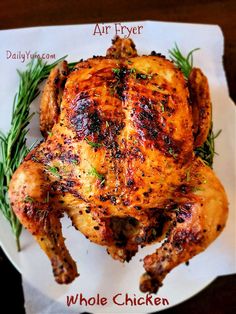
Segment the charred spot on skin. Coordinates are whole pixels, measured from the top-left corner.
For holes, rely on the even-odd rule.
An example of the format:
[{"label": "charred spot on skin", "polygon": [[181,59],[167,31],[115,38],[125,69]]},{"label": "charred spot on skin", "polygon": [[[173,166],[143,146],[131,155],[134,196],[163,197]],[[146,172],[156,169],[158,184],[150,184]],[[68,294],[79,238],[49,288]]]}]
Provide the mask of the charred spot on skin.
[{"label": "charred spot on skin", "polygon": [[58,85],[59,81],[60,81],[58,75],[56,78],[55,76],[54,83],[56,85]]},{"label": "charred spot on skin", "polygon": [[[41,162],[40,161],[35,155],[32,155],[31,158],[31,160],[37,163]],[[25,160],[29,160],[27,159],[25,158]]]},{"label": "charred spot on skin", "polygon": [[111,196],[110,199],[111,203],[115,205],[116,205],[116,197],[115,196]]},{"label": "charred spot on skin", "polygon": [[61,72],[63,76],[67,76],[68,74],[68,72],[64,70]]},{"label": "charred spot on skin", "polygon": [[169,99],[169,95],[163,95],[163,99],[160,100],[162,101],[160,101],[162,105],[166,106],[168,103]]},{"label": "charred spot on skin", "polygon": [[185,220],[182,218],[178,216],[177,217],[177,222],[179,223],[183,223]]},{"label": "charred spot on skin", "polygon": [[60,154],[59,159],[63,162],[67,162],[71,164],[78,164],[80,163],[80,159],[78,155],[71,152],[73,151],[69,150],[68,151],[64,151]]},{"label": "charred spot on skin", "polygon": [[86,207],[85,213],[86,212],[88,215],[91,211],[90,207]]},{"label": "charred spot on skin", "polygon": [[117,150],[114,155],[115,158],[118,159],[122,157],[123,157],[123,155],[121,151],[119,150]]},{"label": "charred spot on skin", "polygon": [[164,133],[162,137],[165,143],[165,144],[170,145],[171,144],[171,140],[169,136],[165,134]]},{"label": "charred spot on skin", "polygon": [[166,57],[160,53],[158,53],[155,51],[151,51],[151,56],[156,56],[160,57],[164,59],[166,59]]},{"label": "charred spot on skin", "polygon": [[93,133],[99,133],[101,128],[101,120],[100,118],[97,110],[93,111],[95,112],[89,114],[88,117],[89,121],[88,128],[90,134]]},{"label": "charred spot on skin", "polygon": [[[174,140],[172,136],[173,130],[166,131],[165,127],[166,123],[166,118],[160,113],[156,107],[160,106],[148,98],[142,96],[131,111],[131,116],[136,127],[140,138],[142,141],[146,141],[152,145],[157,149],[163,152],[167,155],[176,158],[180,152],[184,142],[179,140]],[[164,109],[166,111],[172,111],[172,109],[166,106]],[[165,98],[163,100],[165,104],[167,100]],[[160,110],[163,111],[163,109]]]},{"label": "charred spot on skin", "polygon": [[[126,156],[128,156],[133,159],[134,158],[136,159],[140,159],[141,162],[144,162],[145,161],[145,157],[139,147],[135,146],[131,146],[131,148],[130,149],[126,151]],[[144,173],[142,173],[143,178],[144,177]],[[133,144],[137,144],[136,142]]]},{"label": "charred spot on skin", "polygon": [[177,190],[177,192],[180,192],[182,194],[187,194],[191,192],[192,191],[192,187],[189,185],[183,184],[179,186]]},{"label": "charred spot on skin", "polygon": [[192,214],[191,208],[192,210],[193,204],[191,203],[184,203],[186,204],[182,204],[178,206],[178,210],[176,211],[177,221],[178,223],[182,223],[187,219],[191,218]]},{"label": "charred spot on skin", "polygon": [[100,115],[97,109],[96,108],[96,101],[91,99],[87,93],[81,93],[79,97],[72,104],[72,115],[69,111],[68,115],[70,116],[70,120],[71,124],[75,127],[76,132],[79,139],[83,139],[84,138],[90,134],[99,134],[101,130],[101,120]]},{"label": "charred spot on skin", "polygon": [[147,273],[145,273],[142,278],[141,280],[140,287],[140,291],[144,292],[153,293],[157,293],[157,292],[162,285],[162,283],[157,280],[158,279],[153,278]]},{"label": "charred spot on skin", "polygon": [[216,231],[219,232],[222,230],[222,225],[218,224],[216,227]]},{"label": "charred spot on skin", "polygon": [[115,81],[111,82],[110,85],[110,91],[111,95],[115,97],[118,96],[119,99],[124,100],[125,98],[124,92],[126,88],[126,84],[125,79],[127,72],[129,75],[129,72],[126,67],[120,67],[118,68],[113,68],[112,70]]},{"label": "charred spot on skin", "polygon": [[127,184],[128,187],[130,187],[134,186],[135,183],[133,179],[128,179]]},{"label": "charred spot on skin", "polygon": [[60,192],[62,195],[64,197],[66,193],[70,193],[75,197],[84,201],[85,201],[81,195],[78,191],[78,189],[75,182],[71,180],[68,180],[69,184],[66,182],[55,181],[51,183],[51,190],[55,192]]},{"label": "charred spot on skin", "polygon": [[124,200],[123,203],[124,206],[129,206],[130,205],[130,201],[128,200]]},{"label": "charred spot on skin", "polygon": [[125,257],[125,261],[128,262],[129,262],[136,253],[137,251],[137,249],[132,249],[134,250],[125,250],[125,255],[124,253]]},{"label": "charred spot on skin", "polygon": [[109,130],[107,127],[103,132],[103,136],[104,140],[103,142],[104,146],[112,152],[112,157],[115,158],[120,158],[124,156],[124,154],[122,153],[116,140],[117,136],[121,135],[120,134],[120,131],[124,128],[125,124],[120,122],[116,123],[112,122],[110,122]]},{"label": "charred spot on skin", "polygon": [[111,229],[116,246],[121,248],[126,246],[129,241],[129,239],[133,237],[139,226],[138,220],[130,216],[124,217],[123,217],[114,216],[110,218],[109,224],[109,228]]},{"label": "charred spot on skin", "polygon": [[167,216],[163,210],[162,212],[160,208],[150,208],[150,218],[151,220],[153,216],[155,217],[155,221],[152,225],[145,228],[144,229],[144,241],[148,243],[150,243],[154,241],[163,234],[163,231],[166,225],[170,220],[171,219]]},{"label": "charred spot on skin", "polygon": [[148,227],[148,229],[144,231],[146,232],[145,238],[145,242],[150,243],[154,241],[155,241],[156,238],[157,240],[158,234],[160,235],[161,230],[163,229],[157,226],[154,227]]},{"label": "charred spot on skin", "polygon": [[93,115],[89,115],[88,118],[90,121],[87,126],[88,128],[87,132],[89,137],[88,136],[87,141],[91,144],[92,142],[94,146],[104,147],[108,149],[112,150],[112,156],[115,158],[122,158],[123,155],[116,140],[117,136],[119,136],[121,131],[125,126],[125,124],[123,121],[125,117],[121,114],[117,113],[117,120],[115,121],[110,120],[106,120],[96,111]]},{"label": "charred spot on skin", "polygon": [[105,196],[101,195],[99,196],[100,200],[100,201],[104,202],[108,200],[109,199]]},{"label": "charred spot on skin", "polygon": [[99,197],[100,201],[104,202],[108,200],[110,200],[111,203],[115,205],[116,205],[117,200],[115,196],[113,195],[108,194],[106,195],[100,195]]},{"label": "charred spot on skin", "polygon": [[152,188],[149,188],[148,191],[144,192],[143,195],[145,197],[149,197],[150,193],[152,193],[153,189],[152,191]]},{"label": "charred spot on skin", "polygon": [[177,249],[182,250],[184,246],[190,243],[198,244],[200,244],[202,240],[202,237],[200,233],[198,232],[194,232],[191,230],[181,230],[174,235],[173,240],[173,244]]},{"label": "charred spot on skin", "polygon": [[70,187],[74,187],[75,186],[75,182],[73,181],[67,180],[66,182],[66,186],[70,188]]}]

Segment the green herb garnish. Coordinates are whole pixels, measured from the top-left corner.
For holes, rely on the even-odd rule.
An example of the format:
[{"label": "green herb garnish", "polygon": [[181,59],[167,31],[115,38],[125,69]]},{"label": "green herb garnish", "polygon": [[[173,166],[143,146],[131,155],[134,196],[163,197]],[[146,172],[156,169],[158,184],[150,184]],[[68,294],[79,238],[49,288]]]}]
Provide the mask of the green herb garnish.
[{"label": "green herb garnish", "polygon": [[190,176],[190,170],[187,170],[186,173],[186,182],[189,182],[191,177]]},{"label": "green herb garnish", "polygon": [[96,169],[95,167],[91,166],[91,170],[89,171],[89,175],[92,175],[96,177],[102,182],[99,183],[103,184],[105,181],[105,177],[104,175],[99,173]]},{"label": "green herb garnish", "polygon": [[64,57],[49,65],[48,65],[39,59],[33,59],[27,66],[25,71],[17,71],[20,78],[19,88],[17,93],[14,98],[10,130],[5,134],[0,131],[0,155],[1,159],[0,164],[0,209],[5,217],[9,222],[14,235],[16,239],[16,243],[18,251],[20,250],[20,242],[19,240],[22,229],[22,225],[17,218],[10,205],[8,197],[8,189],[11,178],[13,174],[29,151],[26,145],[26,136],[28,132],[28,126],[33,114],[29,114],[30,103],[38,96],[39,92],[38,86],[40,82],[47,78],[51,70],[56,64],[64,59]]},{"label": "green herb garnish", "polygon": [[50,198],[50,194],[51,193],[47,192],[47,196],[45,197],[45,201],[43,202],[48,203],[49,203]]},{"label": "green herb garnish", "polygon": [[155,228],[152,228],[151,231],[153,236],[156,237],[157,236],[157,232]]},{"label": "green herb garnish", "polygon": [[204,189],[198,186],[194,186],[193,188],[192,186],[192,192],[203,191],[204,191]]},{"label": "green herb garnish", "polygon": [[140,77],[144,79],[148,78],[147,77],[147,75],[145,74],[140,74]]},{"label": "green herb garnish", "polygon": [[136,69],[134,68],[132,68],[128,71],[132,74],[136,73]]},{"label": "green herb garnish", "polygon": [[138,71],[134,68],[132,68],[128,71],[132,74],[133,74],[136,79],[145,79],[143,80],[147,79],[151,79],[153,76],[153,74],[147,74],[139,72],[136,72]]},{"label": "green herb garnish", "polygon": [[78,163],[78,160],[74,159],[71,159],[71,163],[76,164]]},{"label": "green herb garnish", "polygon": [[33,203],[36,201],[31,197],[30,196],[26,196],[24,200],[24,202],[28,202],[32,204]]},{"label": "green herb garnish", "polygon": [[60,177],[60,175],[57,167],[53,166],[49,166],[48,168],[47,166],[47,170],[53,174],[54,175],[58,177]]},{"label": "green herb garnish", "polygon": [[50,131],[47,131],[48,136],[50,136],[50,137],[54,134]]},{"label": "green herb garnish", "polygon": [[117,68],[112,68],[112,72],[116,75],[119,76],[120,74],[121,69]]},{"label": "green herb garnish", "polygon": [[88,140],[86,137],[85,140],[91,147],[93,147],[97,148],[102,146],[102,144],[93,142]]},{"label": "green herb garnish", "polygon": [[183,73],[186,79],[188,79],[189,76],[193,66],[193,52],[198,50],[201,48],[196,48],[190,51],[186,57],[184,56],[183,55],[177,45],[176,43],[175,46],[173,49],[169,50],[170,57],[171,59],[177,67],[179,67]]},{"label": "green herb garnish", "polygon": [[161,110],[163,112],[165,112],[165,108],[163,104],[160,104]]},{"label": "green herb garnish", "polygon": [[174,160],[177,156],[177,154],[173,152],[175,151],[170,147],[168,150],[169,154],[173,156],[174,158]]},{"label": "green herb garnish", "polygon": [[137,73],[136,76],[137,79],[147,79],[147,75],[142,73]]}]

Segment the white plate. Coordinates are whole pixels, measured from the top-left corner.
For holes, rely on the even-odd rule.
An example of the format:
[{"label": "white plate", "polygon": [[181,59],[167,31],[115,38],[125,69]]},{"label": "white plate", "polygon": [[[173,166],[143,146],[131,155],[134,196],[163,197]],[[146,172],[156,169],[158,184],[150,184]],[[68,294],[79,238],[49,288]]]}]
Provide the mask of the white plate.
[{"label": "white plate", "polygon": [[[139,277],[143,272],[141,258],[155,250],[154,246],[142,249],[132,260],[129,264],[121,264],[107,255],[104,248],[91,243],[71,227],[69,220],[63,218],[63,228],[66,239],[66,243],[73,257],[77,262],[81,276],[68,286],[60,286],[54,282],[49,261],[28,232],[24,230],[21,237],[22,251],[17,253],[15,247],[15,243],[8,224],[0,214],[0,237],[1,245],[9,258],[30,285],[36,289],[37,294],[36,298],[42,294],[46,300],[53,300],[49,306],[47,301],[47,311],[42,309],[40,313],[55,313],[55,308],[60,302],[66,313],[88,311],[95,313],[144,313],[156,311],[175,305],[191,297],[202,289],[218,276],[235,272],[236,259],[235,254],[235,178],[235,112],[235,107],[228,95],[227,85],[222,64],[223,46],[223,36],[218,26],[149,22],[121,23],[127,27],[140,25],[141,34],[131,35],[140,54],[147,54],[154,50],[166,55],[176,42],[184,53],[200,46],[200,51],[195,53],[195,65],[201,67],[209,79],[213,105],[213,117],[215,130],[222,129],[222,133],[216,142],[216,149],[219,154],[215,159],[215,171],[221,180],[227,192],[230,203],[230,213],[228,222],[224,231],[216,241],[203,253],[192,259],[189,266],[182,265],[173,270],[164,281],[164,285],[158,292],[159,297],[168,299],[170,305],[118,306],[111,299],[118,293],[124,294],[128,293],[130,297],[143,297],[138,288]],[[9,128],[9,124],[12,106],[12,101],[18,85],[18,78],[16,74],[16,68],[24,69],[26,63],[30,60],[13,59],[8,51],[18,54],[26,51],[55,54],[57,58],[67,54],[69,62],[96,55],[104,55],[115,34],[115,24],[110,23],[109,34],[93,35],[96,25],[87,25],[48,27],[1,31],[0,36],[1,45],[0,52],[1,79],[0,95],[1,103],[0,128],[5,131]],[[77,303],[69,308],[66,305],[66,295],[70,295],[80,293],[89,298],[98,294],[102,297],[107,297],[109,303],[105,306],[81,306]],[[38,119],[37,114],[30,125],[29,143],[40,137],[38,129]],[[32,108],[37,110],[38,100],[33,103]],[[121,295],[118,302],[121,302],[123,297]]]}]

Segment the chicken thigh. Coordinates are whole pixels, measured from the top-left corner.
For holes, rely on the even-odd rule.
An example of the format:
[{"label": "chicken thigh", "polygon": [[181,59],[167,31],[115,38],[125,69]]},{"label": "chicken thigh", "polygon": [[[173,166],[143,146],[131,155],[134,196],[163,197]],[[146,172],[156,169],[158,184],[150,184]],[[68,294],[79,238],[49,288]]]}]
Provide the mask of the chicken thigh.
[{"label": "chicken thigh", "polygon": [[71,219],[73,225],[91,241],[107,247],[108,253],[115,259],[128,262],[136,253],[140,247],[163,241],[161,247],[144,259],[145,274],[141,277],[140,288],[143,292],[156,292],[171,269],[202,251],[219,235],[226,223],[228,207],[227,198],[223,187],[212,170],[198,157],[194,155],[194,148],[203,144],[210,128],[211,114],[210,98],[207,80],[200,69],[193,69],[188,84],[179,69],[162,55],[153,53],[147,56],[138,56],[133,41],[116,37],[105,57],[94,57],[80,62],[69,72],[65,61],[52,70],[43,93],[41,104],[41,130],[45,137],[44,141],[31,151],[14,174],[10,184],[9,192],[12,208],[21,222],[32,234],[50,259],[55,279],[59,283],[70,283],[78,274],[76,264],[65,246],[61,228],[60,218],[66,213]]}]

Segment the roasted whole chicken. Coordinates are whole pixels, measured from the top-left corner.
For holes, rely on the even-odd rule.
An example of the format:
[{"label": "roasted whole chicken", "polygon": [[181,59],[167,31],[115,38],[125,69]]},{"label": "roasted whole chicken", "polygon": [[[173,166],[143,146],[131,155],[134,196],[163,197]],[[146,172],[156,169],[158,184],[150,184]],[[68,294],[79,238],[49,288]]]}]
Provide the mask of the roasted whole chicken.
[{"label": "roasted whole chicken", "polygon": [[14,174],[10,183],[9,194],[12,208],[21,222],[32,234],[50,259],[56,281],[61,284],[72,282],[78,275],[76,264],[65,246],[61,228],[60,218],[66,213],[71,219],[73,225],[91,241],[107,247],[108,253],[115,259],[128,262],[141,247],[162,241],[162,245],[152,254],[145,257],[144,262],[145,272],[140,279],[140,291],[156,293],[166,275],[176,266],[188,260],[205,249],[222,231],[227,220],[228,204],[224,188],[210,167],[194,154],[194,149],[202,145],[207,137],[211,123],[211,106],[207,79],[200,70],[194,67],[187,82],[181,71],[170,61],[160,54],[153,52],[149,55],[139,56],[131,39],[122,39],[116,36],[105,57],[95,57],[79,62],[70,72],[66,61],[61,62],[51,72],[42,95],[40,122],[41,131],[46,139],[31,151]]}]

